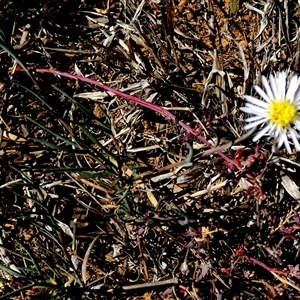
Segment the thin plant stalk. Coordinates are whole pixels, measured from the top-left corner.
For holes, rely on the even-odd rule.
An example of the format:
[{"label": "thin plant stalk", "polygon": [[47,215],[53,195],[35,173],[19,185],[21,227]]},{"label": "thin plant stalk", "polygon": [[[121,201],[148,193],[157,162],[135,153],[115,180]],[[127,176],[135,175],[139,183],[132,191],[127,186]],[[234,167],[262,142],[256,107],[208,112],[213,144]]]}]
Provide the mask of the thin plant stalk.
[{"label": "thin plant stalk", "polygon": [[[138,104],[142,106],[150,109],[164,116],[168,120],[170,120],[178,124],[183,128],[190,134],[194,136],[203,143],[210,148],[214,148],[214,146],[210,143],[202,136],[197,133],[189,126],[180,120],[173,114],[162,107],[158,105],[151,103],[134,96],[127,94],[108,86],[101,83],[95,80],[84,77],[85,76],[73,75],[68,73],[50,69],[36,69],[37,72],[44,73],[50,73],[76,80],[78,80],[100,87],[105,90],[111,92],[117,96],[121,97],[132,103]],[[229,157],[219,150],[216,150],[216,153],[226,161],[231,164],[235,165],[239,169],[241,168],[232,160]]]}]

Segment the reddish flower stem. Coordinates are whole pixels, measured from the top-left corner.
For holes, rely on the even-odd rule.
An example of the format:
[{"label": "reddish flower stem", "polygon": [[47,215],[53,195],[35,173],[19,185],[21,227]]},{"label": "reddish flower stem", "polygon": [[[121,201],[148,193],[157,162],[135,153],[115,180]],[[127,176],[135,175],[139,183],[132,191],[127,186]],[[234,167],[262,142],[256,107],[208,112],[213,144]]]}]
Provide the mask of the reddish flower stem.
[{"label": "reddish flower stem", "polygon": [[[87,78],[82,76],[69,74],[69,73],[59,71],[50,69],[36,69],[37,72],[44,73],[50,73],[60,75],[71,79],[78,80],[94,85],[98,86],[105,90],[113,93],[118,96],[123,98],[133,103],[138,104],[142,106],[150,109],[162,115],[176,123],[177,123],[189,133],[194,136],[207,146],[211,148],[215,146],[210,143],[202,136],[196,133],[193,129],[183,122],[177,119],[177,117],[171,113],[160,106],[146,101],[136,97],[127,94],[115,89],[101,83],[95,80]],[[229,163],[235,165],[240,171],[240,167],[232,160],[226,155],[222,152],[216,149],[216,153],[226,161]]]}]

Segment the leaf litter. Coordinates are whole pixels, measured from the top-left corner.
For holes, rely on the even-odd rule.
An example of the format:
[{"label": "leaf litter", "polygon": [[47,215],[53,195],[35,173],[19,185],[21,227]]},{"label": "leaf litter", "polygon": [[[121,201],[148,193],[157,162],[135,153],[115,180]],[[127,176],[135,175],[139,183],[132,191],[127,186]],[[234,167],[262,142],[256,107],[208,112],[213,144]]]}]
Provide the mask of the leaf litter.
[{"label": "leaf litter", "polygon": [[[288,154],[284,149],[272,154],[272,142],[266,138],[254,144],[243,129],[246,116],[238,109],[244,105],[244,94],[254,94],[253,85],[261,83],[261,76],[284,70],[297,73],[299,69],[298,20],[299,7],[294,1],[106,1],[102,3],[91,1],[61,1],[54,3],[45,0],[38,4],[23,3],[24,7],[8,1],[3,1],[3,31],[1,59],[1,167],[0,188],[1,237],[0,241],[1,297],[7,299],[57,298],[62,299],[187,299],[297,299],[299,288],[299,204],[298,153]],[[52,74],[40,73],[38,69],[58,70],[73,77],[76,81]]]}]

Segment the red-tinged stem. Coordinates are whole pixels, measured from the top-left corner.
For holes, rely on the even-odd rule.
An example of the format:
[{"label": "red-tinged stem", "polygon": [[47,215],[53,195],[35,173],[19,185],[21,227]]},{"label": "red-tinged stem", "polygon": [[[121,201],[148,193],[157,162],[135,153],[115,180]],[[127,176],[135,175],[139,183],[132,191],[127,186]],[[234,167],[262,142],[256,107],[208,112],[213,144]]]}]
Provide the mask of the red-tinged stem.
[{"label": "red-tinged stem", "polygon": [[[78,80],[94,85],[98,86],[105,90],[110,92],[131,102],[137,104],[155,111],[176,123],[177,123],[189,133],[193,135],[208,147],[213,148],[214,146],[210,143],[203,137],[196,133],[195,133],[193,129],[183,122],[177,119],[177,117],[171,113],[160,106],[146,101],[141,99],[134,96],[129,95],[101,83],[95,80],[87,78],[82,76],[69,74],[69,73],[59,71],[50,69],[36,69],[37,72],[44,73],[50,73],[60,75],[71,79]],[[241,168],[232,160],[226,155],[222,152],[217,150],[216,153],[225,160],[231,164],[235,165],[239,169]]]},{"label": "red-tinged stem", "polygon": [[285,272],[277,269],[272,268],[263,263],[259,261],[254,258],[247,256],[245,256],[245,258],[253,263],[262,267],[266,269],[267,271],[283,275],[285,275]]}]

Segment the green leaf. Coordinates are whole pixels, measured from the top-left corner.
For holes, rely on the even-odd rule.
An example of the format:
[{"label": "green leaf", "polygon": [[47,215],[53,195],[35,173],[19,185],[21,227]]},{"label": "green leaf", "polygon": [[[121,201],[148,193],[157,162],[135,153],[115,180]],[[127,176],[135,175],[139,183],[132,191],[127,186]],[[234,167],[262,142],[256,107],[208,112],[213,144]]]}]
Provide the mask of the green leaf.
[{"label": "green leaf", "polygon": [[6,272],[16,278],[26,278],[26,276],[25,275],[13,270],[12,269],[5,266],[0,263],[0,269]]},{"label": "green leaf", "polygon": [[104,147],[103,147],[101,143],[99,143],[97,139],[87,130],[85,126],[80,125],[79,127],[86,136],[95,144],[104,151],[103,156],[107,163],[112,164],[116,167],[118,167],[118,163],[116,157],[109,151]]},{"label": "green leaf", "polygon": [[43,140],[35,138],[30,138],[30,139],[43,145],[52,149],[57,150],[62,152],[67,153],[73,152],[72,149],[68,148],[69,147],[59,145]]}]

